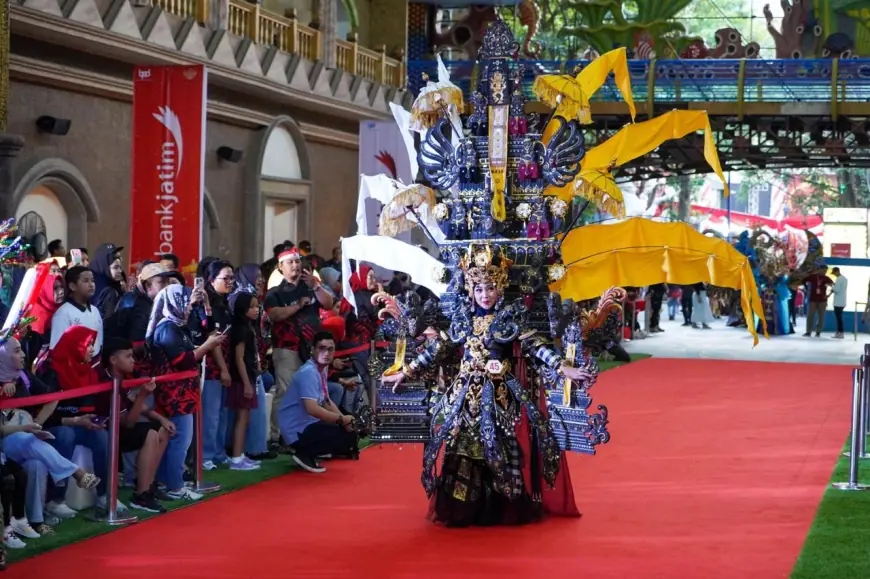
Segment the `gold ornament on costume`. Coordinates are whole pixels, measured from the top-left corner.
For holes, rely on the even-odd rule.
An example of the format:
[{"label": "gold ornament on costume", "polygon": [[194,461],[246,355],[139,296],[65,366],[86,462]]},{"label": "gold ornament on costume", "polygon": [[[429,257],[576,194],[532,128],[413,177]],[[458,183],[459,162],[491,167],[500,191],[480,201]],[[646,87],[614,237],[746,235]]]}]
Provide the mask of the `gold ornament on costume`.
[{"label": "gold ornament on costume", "polygon": [[552,283],[560,280],[566,275],[567,271],[566,267],[562,264],[555,264],[548,266],[548,273],[549,281]]},{"label": "gold ornament on costume", "polygon": [[498,263],[494,264],[492,247],[488,244],[475,248],[474,244],[471,244],[466,254],[460,262],[460,267],[464,271],[466,288],[470,295],[473,291],[475,285],[484,284],[492,284],[501,291],[507,286],[510,262],[503,257],[498,258]]},{"label": "gold ornament on costume", "polygon": [[438,203],[433,210],[433,215],[437,221],[442,222],[449,218],[449,209],[446,204],[442,203]]},{"label": "gold ornament on costume", "polygon": [[563,219],[567,214],[568,206],[566,202],[556,197],[552,197],[549,201],[551,212],[555,218]]}]

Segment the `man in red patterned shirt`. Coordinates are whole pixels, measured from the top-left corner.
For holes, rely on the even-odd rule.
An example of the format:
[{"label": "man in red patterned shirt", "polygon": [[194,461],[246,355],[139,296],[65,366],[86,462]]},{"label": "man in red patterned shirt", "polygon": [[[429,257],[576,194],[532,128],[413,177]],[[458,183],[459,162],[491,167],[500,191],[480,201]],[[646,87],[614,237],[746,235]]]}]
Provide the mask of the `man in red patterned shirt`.
[{"label": "man in red patterned shirt", "polygon": [[300,350],[307,352],[311,345],[308,341],[318,331],[320,321],[319,308],[330,309],[333,304],[333,298],[311,271],[303,270],[300,253],[295,249],[290,249],[281,253],[278,258],[278,268],[283,278],[282,283],[268,291],[265,300],[264,309],[272,323],[272,358],[275,371],[275,385],[272,391],[273,397],[270,430],[270,439],[276,442],[280,441],[280,430],[277,412],[281,401],[295,373],[302,365]]}]

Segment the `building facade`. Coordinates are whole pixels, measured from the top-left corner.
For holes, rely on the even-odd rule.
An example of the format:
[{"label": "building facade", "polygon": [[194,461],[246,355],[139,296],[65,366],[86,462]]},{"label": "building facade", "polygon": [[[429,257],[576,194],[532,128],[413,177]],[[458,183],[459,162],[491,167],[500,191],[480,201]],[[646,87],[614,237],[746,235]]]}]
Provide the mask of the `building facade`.
[{"label": "building facade", "polygon": [[[25,219],[26,235],[42,227],[47,239],[62,239],[67,247],[95,247],[104,241],[129,246],[132,106],[132,69],[135,64],[205,64],[209,72],[203,247],[204,253],[232,260],[259,262],[271,255],[271,246],[285,239],[310,239],[318,251],[326,255],[342,236],[352,234],[358,185],[358,129],[361,120],[390,118],[389,103],[408,106],[402,51],[393,58],[355,42],[336,38],[339,1],[311,3],[312,23],[301,24],[292,6],[284,17],[258,5],[234,0],[160,0],[153,3],[132,0],[12,0],[10,8],[11,36],[6,132],[24,137],[25,146],[12,161],[12,180],[2,199],[5,214]],[[241,159],[224,160],[216,152],[222,146],[241,152]]]}]

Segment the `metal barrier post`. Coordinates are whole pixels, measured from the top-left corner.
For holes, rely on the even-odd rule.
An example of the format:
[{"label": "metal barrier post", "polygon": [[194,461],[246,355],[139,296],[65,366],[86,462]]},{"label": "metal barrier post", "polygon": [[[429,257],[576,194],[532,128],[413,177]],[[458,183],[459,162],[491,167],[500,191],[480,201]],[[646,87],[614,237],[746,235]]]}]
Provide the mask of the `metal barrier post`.
[{"label": "metal barrier post", "polygon": [[[202,406],[200,403],[200,410],[194,413],[194,460],[195,462],[193,471],[194,477],[193,486],[193,490],[199,493],[213,493],[220,490],[220,484],[204,481],[202,468],[203,462],[202,425]],[[206,366],[206,357],[203,356],[200,386],[201,396],[204,385]]]},{"label": "metal barrier post", "polygon": [[[860,361],[863,371],[860,407],[860,431],[863,435],[859,437],[859,451],[858,458],[863,459],[870,458],[870,454],[867,453],[867,449],[866,442],[868,427],[870,427],[870,344],[865,344],[865,352]],[[844,456],[851,456],[851,450],[843,453]]]},{"label": "metal barrier post", "polygon": [[118,446],[120,425],[120,398],[122,394],[122,382],[121,378],[114,378],[110,405],[107,471],[107,509],[105,513],[100,509],[94,509],[93,519],[111,525],[123,525],[137,522],[137,517],[131,514],[119,515],[117,510],[118,490],[118,464],[119,450]]},{"label": "metal barrier post", "polygon": [[853,389],[850,462],[849,475],[849,481],[841,483],[833,483],[832,487],[840,490],[853,491],[867,490],[870,486],[858,482],[859,466],[860,444],[863,434],[861,420],[861,412],[864,369],[853,369]]}]

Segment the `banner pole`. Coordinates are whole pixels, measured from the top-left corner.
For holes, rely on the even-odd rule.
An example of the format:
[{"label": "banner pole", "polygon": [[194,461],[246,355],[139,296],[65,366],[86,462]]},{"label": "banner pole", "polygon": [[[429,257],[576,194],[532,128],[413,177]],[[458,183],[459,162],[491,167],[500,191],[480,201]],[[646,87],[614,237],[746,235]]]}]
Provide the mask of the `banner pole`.
[{"label": "banner pole", "polygon": [[864,370],[863,369],[853,369],[853,389],[850,455],[849,482],[839,483],[832,483],[832,487],[839,490],[852,491],[860,491],[869,489],[868,485],[858,483],[859,467],[859,452],[860,440],[863,434],[861,431],[862,426],[860,420]]},{"label": "banner pole", "polygon": [[118,492],[118,464],[119,450],[118,446],[120,427],[120,398],[122,394],[122,380],[116,377],[113,381],[111,395],[107,452],[108,452],[107,463],[107,509],[104,513],[101,509],[95,509],[93,519],[111,525],[122,525],[134,523],[139,519],[134,515],[130,514],[119,515],[117,510]]},{"label": "banner pole", "polygon": [[203,481],[203,460],[202,425],[202,389],[204,385],[206,368],[206,357],[202,357],[202,365],[200,387],[200,408],[194,414],[194,441],[195,447],[194,458],[195,462],[193,471],[194,475],[194,483],[193,490],[200,493],[212,493],[220,491],[221,487],[216,483]]}]

